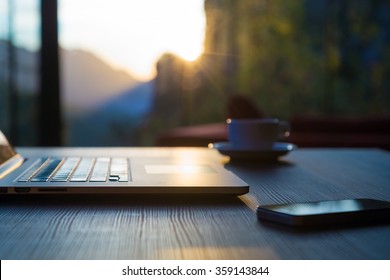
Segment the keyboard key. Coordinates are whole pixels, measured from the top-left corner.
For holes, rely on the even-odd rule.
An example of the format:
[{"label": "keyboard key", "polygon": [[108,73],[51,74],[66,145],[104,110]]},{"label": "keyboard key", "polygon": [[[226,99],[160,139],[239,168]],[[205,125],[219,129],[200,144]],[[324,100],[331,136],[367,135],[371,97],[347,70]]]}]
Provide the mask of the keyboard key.
[{"label": "keyboard key", "polygon": [[70,181],[73,182],[87,182],[90,172],[91,171],[95,160],[92,158],[82,158],[72,175]]},{"label": "keyboard key", "polygon": [[119,181],[120,177],[117,175],[110,175],[109,177],[109,181]]},{"label": "keyboard key", "polygon": [[74,169],[77,163],[79,162],[80,158],[75,158],[71,157],[73,158],[67,158],[62,165],[58,170],[54,176],[52,177],[51,181],[56,182],[67,182],[69,178],[71,173]]},{"label": "keyboard key", "polygon": [[30,168],[29,168],[19,177],[18,182],[26,182],[30,181],[33,176],[35,175],[38,170],[39,166],[43,166],[41,165],[48,159],[46,158],[41,158],[32,164]]},{"label": "keyboard key", "polygon": [[93,171],[90,178],[90,182],[105,182],[107,179],[109,166],[110,162],[110,158],[97,158],[97,159],[94,166]]},{"label": "keyboard key", "polygon": [[125,158],[113,158],[111,162],[110,173],[109,180],[112,181],[127,182],[128,180],[128,160]]},{"label": "keyboard key", "polygon": [[49,158],[33,177],[31,180],[33,182],[47,182],[56,169],[63,161],[62,159],[50,158]]}]

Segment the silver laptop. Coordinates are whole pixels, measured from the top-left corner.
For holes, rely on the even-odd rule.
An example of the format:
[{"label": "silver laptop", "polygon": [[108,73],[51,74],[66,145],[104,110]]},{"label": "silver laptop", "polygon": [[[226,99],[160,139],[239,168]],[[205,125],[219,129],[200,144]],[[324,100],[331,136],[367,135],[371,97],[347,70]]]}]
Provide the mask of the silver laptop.
[{"label": "silver laptop", "polygon": [[210,150],[206,148],[68,148],[20,148],[17,153],[0,130],[0,195],[11,194],[59,194],[63,193],[76,194],[217,194],[242,195],[249,191],[248,184],[224,168],[220,158],[214,150]]}]

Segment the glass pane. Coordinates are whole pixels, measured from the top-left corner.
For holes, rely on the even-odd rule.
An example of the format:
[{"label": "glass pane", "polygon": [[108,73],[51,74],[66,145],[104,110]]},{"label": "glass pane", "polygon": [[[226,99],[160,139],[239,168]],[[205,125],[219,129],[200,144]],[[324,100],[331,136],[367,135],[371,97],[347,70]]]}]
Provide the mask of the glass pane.
[{"label": "glass pane", "polygon": [[1,26],[0,31],[0,58],[2,67],[0,69],[0,82],[1,114],[0,129],[11,138],[14,145],[36,145],[38,137],[37,116],[37,98],[39,87],[39,69],[40,29],[39,0],[11,0],[1,2],[0,11]]},{"label": "glass pane", "polygon": [[168,52],[173,53],[187,60],[194,60],[202,53],[205,22],[203,0],[184,1],[180,0],[139,0],[135,1],[121,0],[81,0],[77,1],[67,0],[59,0],[59,15],[62,74],[62,100],[67,138],[65,142],[69,145],[142,145],[146,143],[139,132],[145,124],[152,109],[156,72],[156,63],[163,54]]},{"label": "glass pane", "polygon": [[6,1],[1,1],[0,4],[0,66],[1,64],[0,71],[0,128],[3,132],[9,136],[10,132],[10,116],[8,103],[9,101],[9,46],[8,42],[9,34],[9,23],[10,19],[9,8],[9,3]]},{"label": "glass pane", "polygon": [[244,97],[265,116],[291,119],[298,115],[321,116],[370,116],[390,113],[390,29],[390,6],[388,1],[334,1],[326,0],[270,1],[248,0],[241,1],[199,0],[186,1],[174,0],[135,0],[131,1],[119,0],[81,1],[61,0],[61,45],[63,49],[63,101],[66,113],[68,145],[153,145],[160,134],[174,127],[210,123],[222,123],[231,111],[227,105],[237,95]]}]

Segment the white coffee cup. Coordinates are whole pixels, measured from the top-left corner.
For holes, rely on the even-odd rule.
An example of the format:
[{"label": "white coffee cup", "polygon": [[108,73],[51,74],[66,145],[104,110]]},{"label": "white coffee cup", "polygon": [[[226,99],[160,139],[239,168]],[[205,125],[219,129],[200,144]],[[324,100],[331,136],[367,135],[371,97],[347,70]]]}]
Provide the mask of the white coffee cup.
[{"label": "white coffee cup", "polygon": [[264,118],[260,119],[227,119],[228,127],[228,139],[233,149],[252,150],[270,150],[277,141],[289,135],[290,128],[288,122],[273,118]]}]

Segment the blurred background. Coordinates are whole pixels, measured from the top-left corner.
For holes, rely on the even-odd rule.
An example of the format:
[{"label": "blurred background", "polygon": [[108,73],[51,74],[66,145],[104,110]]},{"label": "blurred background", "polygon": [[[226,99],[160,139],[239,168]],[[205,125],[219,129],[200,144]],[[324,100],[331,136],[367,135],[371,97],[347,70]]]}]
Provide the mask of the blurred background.
[{"label": "blurred background", "polygon": [[223,123],[229,115],[229,101],[238,96],[243,97],[263,115],[291,120],[303,116],[307,119],[319,118],[344,120],[354,118],[382,119],[390,114],[390,0],[294,0],[290,1],[274,0],[163,0],[57,0],[0,0],[0,128],[15,145],[34,146],[40,145],[93,146],[144,146],[155,145],[161,134],[179,127],[195,127],[206,124]]}]

